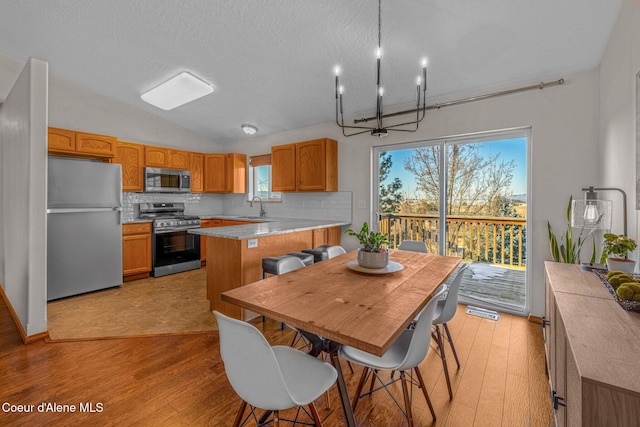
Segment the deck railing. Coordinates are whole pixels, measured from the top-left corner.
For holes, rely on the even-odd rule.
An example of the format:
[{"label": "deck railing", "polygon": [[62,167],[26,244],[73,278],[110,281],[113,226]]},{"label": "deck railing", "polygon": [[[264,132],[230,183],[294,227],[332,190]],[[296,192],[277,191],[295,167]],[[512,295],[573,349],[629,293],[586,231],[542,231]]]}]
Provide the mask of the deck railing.
[{"label": "deck railing", "polygon": [[[466,260],[487,262],[511,267],[522,268],[526,267],[526,219],[499,217],[482,217],[450,216],[447,219],[446,236],[446,254],[460,256]],[[430,253],[438,253],[439,232],[437,215],[423,215],[383,214],[379,226],[379,231],[388,235],[389,247],[395,249],[404,240],[413,240],[424,241],[427,245]]]}]

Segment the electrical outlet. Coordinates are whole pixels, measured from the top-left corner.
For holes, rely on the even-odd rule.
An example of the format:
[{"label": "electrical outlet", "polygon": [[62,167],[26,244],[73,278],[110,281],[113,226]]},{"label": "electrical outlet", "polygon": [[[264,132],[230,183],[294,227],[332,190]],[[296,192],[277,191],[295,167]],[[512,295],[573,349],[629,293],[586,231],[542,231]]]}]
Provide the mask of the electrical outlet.
[{"label": "electrical outlet", "polygon": [[357,207],[360,209],[366,209],[366,202],[363,200],[359,200],[357,204]]},{"label": "electrical outlet", "polygon": [[256,239],[248,239],[247,242],[247,248],[249,249],[258,247],[258,240]]}]

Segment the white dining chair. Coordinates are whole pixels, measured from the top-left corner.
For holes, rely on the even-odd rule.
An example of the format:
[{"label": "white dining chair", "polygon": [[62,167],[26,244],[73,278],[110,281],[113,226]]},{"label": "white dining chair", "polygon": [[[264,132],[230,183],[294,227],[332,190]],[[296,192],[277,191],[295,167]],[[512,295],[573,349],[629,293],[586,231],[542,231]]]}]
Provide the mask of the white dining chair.
[{"label": "white dining chair", "polygon": [[[434,312],[440,296],[436,292],[421,311],[419,319],[414,329],[405,329],[399,337],[382,356],[377,356],[349,346],[342,346],[340,354],[343,358],[364,367],[352,404],[354,412],[360,398],[386,387],[399,380],[402,384],[404,403],[403,413],[407,419],[409,426],[413,426],[413,418],[408,386],[413,383],[410,378],[416,377],[429,408],[434,422],[436,421],[436,416],[424,382],[418,366],[425,358],[430,348],[431,328]],[[372,384],[376,378],[383,386],[375,390],[371,388],[369,392],[361,396],[362,389],[369,375],[373,375]],[[401,374],[399,378],[385,383],[379,375],[380,370],[397,371]],[[394,397],[388,391],[398,407],[402,409]],[[408,379],[406,371],[411,372]]]},{"label": "white dining chair", "polygon": [[336,245],[332,246],[330,246],[326,248],[327,258],[328,259],[334,258],[335,257],[346,253],[345,249],[342,246]]},{"label": "white dining chair", "polygon": [[415,252],[428,253],[427,246],[425,242],[412,240],[403,240],[399,246],[398,245],[398,250],[402,250],[411,251]]},{"label": "white dining chair", "polygon": [[[257,328],[246,322],[240,321],[214,311],[218,323],[220,339],[220,350],[226,374],[232,387],[242,400],[233,425],[235,427],[242,425],[251,418],[258,424],[255,409],[260,408],[272,412],[274,426],[279,426],[280,418],[279,411],[299,406],[313,419],[314,425],[323,426],[318,413],[313,402],[333,385],[338,377],[334,367],[319,359],[287,346],[271,346]],[[243,418],[248,403],[251,409],[250,413]]]},{"label": "white dining chair", "polygon": [[[448,341],[454,356],[458,369],[460,368],[460,363],[447,324],[454,316],[457,310],[458,302],[459,290],[464,273],[468,267],[468,263],[463,263],[458,268],[455,277],[448,287],[447,297],[438,302],[434,314],[432,335],[437,344],[442,362],[450,399],[451,401],[453,397],[446,356],[444,341]],[[443,335],[446,334],[446,339]]]}]

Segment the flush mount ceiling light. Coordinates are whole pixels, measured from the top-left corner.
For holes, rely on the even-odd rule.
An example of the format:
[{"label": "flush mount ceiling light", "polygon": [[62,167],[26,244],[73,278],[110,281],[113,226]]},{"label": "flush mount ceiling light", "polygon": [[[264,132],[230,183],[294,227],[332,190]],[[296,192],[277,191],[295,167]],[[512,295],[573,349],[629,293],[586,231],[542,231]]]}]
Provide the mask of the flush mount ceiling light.
[{"label": "flush mount ceiling light", "polygon": [[258,130],[257,127],[254,126],[249,124],[243,124],[241,127],[244,133],[248,135],[252,135],[256,134]]},{"label": "flush mount ceiling light", "polygon": [[148,103],[164,110],[170,110],[204,96],[215,91],[211,85],[187,72],[183,72],[152,89],[142,94],[141,99]]},{"label": "flush mount ceiling light", "polygon": [[[383,98],[384,90],[381,84],[380,74],[382,53],[381,44],[381,0],[379,0],[378,17],[378,46],[376,54],[377,58],[377,96],[376,115],[375,117],[376,123],[375,127],[348,125],[344,125],[342,100],[343,98],[343,86],[340,85],[340,68],[336,66],[335,73],[336,122],[338,126],[342,128],[343,135],[347,137],[356,135],[367,132],[371,132],[371,135],[380,137],[387,136],[389,131],[397,131],[414,132],[418,129],[418,125],[425,116],[426,107],[425,103],[427,71],[426,66],[428,62],[424,58],[422,62],[422,77],[417,76],[417,99],[415,111],[417,117],[414,121],[397,124],[385,127],[382,122],[383,120]],[[346,134],[345,129],[358,129],[354,133]],[[415,128],[405,128],[411,125],[415,125]],[[422,105],[420,107],[421,95],[422,90]],[[369,119],[363,119],[359,121],[366,121]],[[406,126],[402,129],[397,128]]]}]

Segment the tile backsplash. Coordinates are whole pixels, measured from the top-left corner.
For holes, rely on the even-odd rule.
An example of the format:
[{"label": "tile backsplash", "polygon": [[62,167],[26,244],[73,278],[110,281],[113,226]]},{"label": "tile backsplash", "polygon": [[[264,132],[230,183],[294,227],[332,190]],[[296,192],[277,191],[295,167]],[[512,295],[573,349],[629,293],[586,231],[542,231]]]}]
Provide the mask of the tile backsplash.
[{"label": "tile backsplash", "polygon": [[[191,193],[141,193],[123,192],[123,221],[128,223],[138,218],[137,203],[184,202],[186,214],[199,216],[220,214],[225,215],[242,215],[257,216],[259,212],[259,203],[257,199],[252,208],[246,198],[246,194],[213,194]],[[282,202],[264,202],[264,208],[268,217],[352,221],[352,192],[339,192],[319,193],[282,193]]]}]

